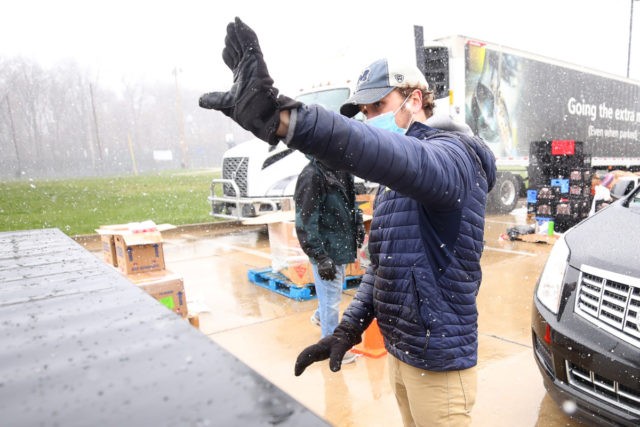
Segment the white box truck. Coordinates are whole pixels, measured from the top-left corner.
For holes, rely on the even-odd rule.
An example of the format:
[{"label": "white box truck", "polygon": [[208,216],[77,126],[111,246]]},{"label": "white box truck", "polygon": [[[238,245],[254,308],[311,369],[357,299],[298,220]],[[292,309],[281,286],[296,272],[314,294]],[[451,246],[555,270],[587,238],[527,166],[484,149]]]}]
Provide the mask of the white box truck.
[{"label": "white box truck", "polygon": [[[584,142],[584,153],[590,155],[592,169],[622,169],[637,171],[640,167],[640,82],[619,76],[599,72],[575,65],[463,36],[451,36],[434,41],[417,50],[418,62],[438,97],[450,95],[450,113],[467,123],[475,133],[486,141],[496,155],[498,170],[498,180],[488,200],[489,208],[507,213],[514,208],[520,196],[525,196],[528,175],[530,143],[534,141],[557,140],[574,140]],[[423,44],[417,39],[417,47]]]}]

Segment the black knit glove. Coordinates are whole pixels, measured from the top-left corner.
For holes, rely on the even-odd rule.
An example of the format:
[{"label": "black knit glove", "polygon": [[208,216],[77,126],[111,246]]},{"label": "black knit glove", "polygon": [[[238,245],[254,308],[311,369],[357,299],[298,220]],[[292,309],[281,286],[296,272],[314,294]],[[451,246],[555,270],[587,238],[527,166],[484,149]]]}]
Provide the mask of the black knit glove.
[{"label": "black knit glove", "polygon": [[336,372],[340,370],[343,357],[348,350],[362,341],[362,331],[358,330],[356,326],[348,322],[343,320],[334,331],[333,334],[323,338],[317,343],[306,348],[298,355],[295,365],[294,374],[297,376],[301,375],[308,366],[315,362],[321,361],[329,358],[329,364],[331,371]]},{"label": "black knit glove", "polygon": [[365,230],[363,218],[363,213],[361,209],[357,208],[355,213],[356,221],[356,242],[358,248],[362,247],[365,237]]},{"label": "black knit glove", "polygon": [[320,276],[323,280],[327,280],[330,281],[336,279],[336,267],[335,263],[329,256],[325,255],[321,255],[316,259],[318,272]]},{"label": "black knit glove", "polygon": [[273,85],[273,80],[270,76],[259,45],[258,39],[254,31],[237,17],[234,22],[228,24],[222,56],[225,63],[233,72],[233,86],[226,92],[213,92],[204,94],[200,97],[199,104],[202,108],[219,110],[256,136],[272,145],[276,145],[280,139],[276,135],[280,120],[280,112],[297,108],[303,104],[282,95],[278,96],[278,91]]}]

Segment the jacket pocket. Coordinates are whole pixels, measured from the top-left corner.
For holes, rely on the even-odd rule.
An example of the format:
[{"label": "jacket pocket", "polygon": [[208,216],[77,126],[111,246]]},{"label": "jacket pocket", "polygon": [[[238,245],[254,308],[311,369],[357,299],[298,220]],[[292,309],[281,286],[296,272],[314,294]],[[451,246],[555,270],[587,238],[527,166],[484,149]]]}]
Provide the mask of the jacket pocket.
[{"label": "jacket pocket", "polygon": [[411,272],[411,278],[412,282],[411,284],[414,296],[416,314],[419,323],[423,328],[425,332],[425,342],[423,348],[423,355],[427,351],[430,339],[431,333],[430,322],[426,322],[422,315],[421,305],[422,306],[421,298],[418,291],[417,282],[414,269],[412,267]]}]

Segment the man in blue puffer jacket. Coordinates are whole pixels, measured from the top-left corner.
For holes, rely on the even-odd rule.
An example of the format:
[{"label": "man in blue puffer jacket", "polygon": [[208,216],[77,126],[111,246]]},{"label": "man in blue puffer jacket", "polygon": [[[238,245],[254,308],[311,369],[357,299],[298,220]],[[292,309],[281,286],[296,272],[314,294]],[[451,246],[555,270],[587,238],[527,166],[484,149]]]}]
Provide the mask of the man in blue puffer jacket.
[{"label": "man in blue puffer jacket", "polygon": [[304,349],[297,358],[294,375],[300,375],[312,363],[329,358],[330,370],[339,371],[343,354],[361,340],[361,334],[377,318],[389,357],[390,378],[405,425],[469,425],[469,412],[475,401],[475,369],[478,345],[476,296],[481,282],[480,258],[482,253],[486,197],[495,182],[495,158],[482,140],[464,133],[437,129],[423,124],[433,113],[433,97],[423,76],[414,66],[395,66],[387,60],[376,61],[364,70],[359,79],[355,94],[340,110],[350,118],[360,110],[368,120],[362,123],[313,105],[306,106],[278,93],[269,74],[255,33],[237,17],[227,28],[223,58],[234,74],[234,82],[229,91],[208,93],[200,97],[200,106],[219,110],[271,145],[283,140],[288,146],[313,156],[329,166],[381,184],[376,198],[369,240],[371,263],[354,298],[333,334]]}]

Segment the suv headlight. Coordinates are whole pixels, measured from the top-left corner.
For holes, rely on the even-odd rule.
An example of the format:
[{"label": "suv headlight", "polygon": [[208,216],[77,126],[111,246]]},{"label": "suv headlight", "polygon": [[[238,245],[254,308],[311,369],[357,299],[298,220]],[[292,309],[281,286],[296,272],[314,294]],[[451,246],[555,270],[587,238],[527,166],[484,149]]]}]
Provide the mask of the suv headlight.
[{"label": "suv headlight", "polygon": [[563,237],[561,235],[551,250],[544,268],[539,280],[536,295],[540,302],[548,309],[555,314],[558,312],[562,293],[564,275],[567,265],[570,253],[569,249]]}]

